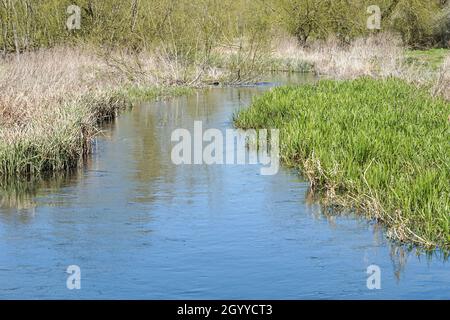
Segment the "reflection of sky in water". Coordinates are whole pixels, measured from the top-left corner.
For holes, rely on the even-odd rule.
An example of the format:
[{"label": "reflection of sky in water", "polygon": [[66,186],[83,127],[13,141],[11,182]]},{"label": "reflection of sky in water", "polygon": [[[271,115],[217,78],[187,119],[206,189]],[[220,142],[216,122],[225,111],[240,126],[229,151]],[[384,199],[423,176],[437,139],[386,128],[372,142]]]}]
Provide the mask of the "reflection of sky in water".
[{"label": "reflection of sky in water", "polygon": [[[226,165],[200,166],[173,166],[170,160],[171,147],[170,136],[174,128],[193,129],[193,120],[203,120],[206,128],[231,128],[231,114],[239,108],[247,106],[258,91],[268,90],[269,86],[257,88],[241,88],[207,89],[196,95],[142,106],[121,116],[99,140],[95,153],[83,169],[74,174],[33,183],[19,184],[2,191],[0,202],[0,298],[324,298],[450,298],[450,270],[446,261],[437,253],[434,257],[418,256],[386,241],[381,228],[360,218],[326,215],[312,201],[308,191],[308,185],[292,170],[282,169],[276,176],[261,176],[258,166]],[[82,290],[67,291],[65,269],[72,264],[80,265],[82,272]],[[382,273],[382,290],[371,291],[366,288],[366,268],[372,264],[380,265]]]}]

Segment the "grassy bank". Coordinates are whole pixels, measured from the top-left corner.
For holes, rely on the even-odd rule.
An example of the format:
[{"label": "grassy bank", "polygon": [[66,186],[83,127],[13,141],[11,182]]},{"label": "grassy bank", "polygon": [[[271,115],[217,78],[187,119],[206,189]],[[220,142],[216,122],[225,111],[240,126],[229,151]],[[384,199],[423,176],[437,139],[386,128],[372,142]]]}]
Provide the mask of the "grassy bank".
[{"label": "grassy bank", "polygon": [[349,208],[382,222],[388,227],[390,236],[398,240],[417,243],[430,248],[437,247],[450,248],[450,167],[449,122],[450,104],[442,99],[431,97],[427,90],[417,88],[401,80],[395,79],[379,80],[363,78],[349,81],[322,80],[316,85],[277,88],[256,100],[250,108],[237,114],[235,118],[236,126],[242,128],[280,128],[281,159],[287,164],[299,167],[310,182],[312,190],[321,195],[322,202],[337,208]]},{"label": "grassy bank", "polygon": [[76,165],[81,158],[89,153],[92,139],[98,132],[98,124],[107,118],[114,118],[118,111],[128,106],[128,100],[117,92],[103,92],[61,102],[50,105],[27,123],[17,123],[5,125],[0,128],[0,176],[21,176],[29,174],[38,174],[44,171],[56,171],[70,168]]},{"label": "grassy bank", "polygon": [[138,101],[147,101],[157,98],[185,94],[190,90],[179,86],[168,87],[153,81],[140,81],[129,79],[129,75],[119,71],[99,57],[92,49],[61,47],[52,49],[26,53],[3,60],[0,64],[0,179],[6,179],[40,174],[44,172],[54,172],[71,168],[77,166],[86,155],[90,153],[93,140],[100,132],[100,123],[115,118],[120,111],[129,107]]},{"label": "grassy bank", "polygon": [[300,72],[313,72],[327,78],[344,80],[353,79],[364,76],[382,79],[389,77],[396,77],[421,88],[425,88],[434,96],[441,96],[450,101],[450,51],[446,49],[414,50],[407,50],[399,37],[389,33],[381,33],[370,37],[358,38],[348,44],[343,44],[334,38],[330,38],[326,41],[318,41],[308,46],[302,46],[294,39],[290,37],[282,37],[274,42],[271,64],[272,70],[276,70]]},{"label": "grassy bank", "polygon": [[424,68],[413,61],[405,62],[404,49],[400,40],[389,34],[380,34],[366,38],[359,38],[346,45],[332,39],[315,43],[307,47],[299,45],[293,38],[280,38],[272,44],[272,50],[265,46],[255,45],[258,41],[250,39],[235,39],[237,46],[221,45],[209,48],[208,59],[193,59],[171,54],[163,46],[141,51],[104,49],[92,45],[62,46],[10,55],[0,60],[0,176],[19,176],[47,171],[56,171],[76,165],[83,156],[89,153],[91,141],[98,132],[98,123],[107,118],[114,118],[117,113],[138,100],[151,100],[158,96],[169,96],[185,94],[193,87],[199,87],[214,83],[225,84],[249,83],[261,77],[267,71],[284,71],[315,72],[321,75],[338,79],[352,79],[362,76],[381,78],[394,76],[426,88],[434,95],[450,98],[450,55],[444,56],[445,50],[438,51],[441,65],[434,68]]}]

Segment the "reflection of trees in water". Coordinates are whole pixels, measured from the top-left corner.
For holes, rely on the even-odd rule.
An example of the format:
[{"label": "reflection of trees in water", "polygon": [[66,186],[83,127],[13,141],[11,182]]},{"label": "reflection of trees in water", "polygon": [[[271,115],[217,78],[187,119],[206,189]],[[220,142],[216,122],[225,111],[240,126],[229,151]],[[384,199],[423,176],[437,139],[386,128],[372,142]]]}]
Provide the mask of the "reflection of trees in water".
[{"label": "reflection of trees in water", "polygon": [[30,181],[24,180],[25,181],[15,180],[10,181],[6,180],[0,180],[0,208],[6,210],[12,208],[16,208],[20,210],[32,209],[35,205],[34,202],[34,198],[37,192],[37,183],[35,178]]},{"label": "reflection of trees in water", "polygon": [[[194,120],[204,121],[203,131],[210,127],[221,128],[224,121],[231,121],[231,118],[222,117],[221,112],[228,115],[237,102],[241,107],[248,104],[255,93],[255,89],[249,88],[215,88],[213,89],[204,89],[193,94],[139,106],[132,111],[130,123],[126,121],[121,123],[121,127],[131,124],[132,136],[132,154],[135,166],[133,176],[134,181],[138,182],[133,195],[133,201],[142,202],[152,202],[158,196],[154,181],[161,180],[165,183],[172,184],[178,179],[178,187],[181,183],[187,185],[187,193],[191,192],[194,198],[197,191],[192,187],[197,179],[191,170],[195,168],[178,167],[172,164],[170,156],[172,147],[171,134],[174,129],[185,128],[193,134]],[[211,179],[208,167],[204,167],[206,171],[202,172],[206,179]],[[174,197],[177,195],[165,189],[165,196]]]},{"label": "reflection of trees in water", "polygon": [[[181,97],[138,106],[131,112],[130,121],[123,121],[120,126],[127,126],[131,133],[132,140],[131,153],[133,161],[132,176],[133,181],[136,183],[132,194],[132,201],[143,203],[147,203],[154,202],[158,196],[158,183],[162,182],[170,184],[175,182],[176,170],[172,165],[170,156],[171,148],[171,133],[173,129],[181,127],[180,119],[184,119],[186,110],[186,97]],[[167,194],[164,196],[174,197],[176,194]]]},{"label": "reflection of trees in water", "polygon": [[[185,112],[185,124],[193,127],[193,120],[204,120],[208,121],[211,118],[216,118],[220,121],[228,121],[232,119],[229,116],[230,112],[236,105],[240,108],[246,107],[251,103],[252,99],[258,92],[256,88],[246,87],[241,87],[237,88],[210,88],[199,91],[195,94],[184,97],[183,104],[183,112]],[[227,113],[222,117],[212,117],[221,112]]]},{"label": "reflection of trees in water", "polygon": [[[34,210],[37,206],[36,199],[37,196],[45,196],[57,193],[61,188],[73,186],[80,182],[83,177],[83,172],[92,168],[94,160],[91,155],[83,158],[78,166],[69,170],[54,172],[41,173],[40,175],[17,178],[4,178],[0,179],[0,214],[13,214],[18,212],[25,213],[34,214]],[[70,204],[70,198],[62,197],[58,199],[58,205],[66,205]],[[21,218],[24,222],[28,220],[26,214],[22,214]],[[95,154],[95,148],[97,143],[93,144]]]},{"label": "reflection of trees in water", "polygon": [[416,247],[410,245],[406,245],[393,242],[388,242],[390,253],[390,257],[393,265],[395,277],[396,277],[397,281],[400,281],[401,274],[404,272],[408,261],[408,258],[413,255],[419,260],[426,259],[427,262],[430,263],[434,260],[440,261],[447,262],[449,257],[449,253],[444,251],[436,250],[426,250]]},{"label": "reflection of trees in water", "polygon": [[392,262],[394,274],[397,281],[398,282],[400,281],[401,275],[404,271],[406,266],[411,249],[404,246],[401,246],[394,243],[388,243],[390,253],[390,257]]},{"label": "reflection of trees in water", "polygon": [[[0,179],[0,206],[1,212],[6,214],[17,213],[17,211],[25,213],[33,213],[36,206],[36,202],[35,200],[38,195],[43,196],[51,194],[63,187],[65,187],[76,184],[77,178],[82,170],[82,168],[77,168],[77,169],[49,174],[43,174],[39,176],[10,179]],[[27,219],[27,215],[21,215],[25,223]],[[86,159],[86,165],[88,165],[90,161]]]},{"label": "reflection of trees in water", "polygon": [[134,175],[135,179],[142,182],[150,182],[156,177],[161,176],[161,152],[162,147],[156,133],[157,128],[156,128],[154,116],[148,112],[148,108],[139,108],[132,114],[133,134],[133,146],[132,151],[133,157],[136,163],[136,171]]}]

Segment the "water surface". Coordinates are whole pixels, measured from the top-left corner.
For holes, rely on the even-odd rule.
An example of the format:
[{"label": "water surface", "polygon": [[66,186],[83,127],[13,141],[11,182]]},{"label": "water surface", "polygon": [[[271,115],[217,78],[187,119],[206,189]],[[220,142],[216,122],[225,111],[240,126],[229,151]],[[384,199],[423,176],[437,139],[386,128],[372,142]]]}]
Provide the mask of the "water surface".
[{"label": "water surface", "polygon": [[[450,298],[450,266],[438,251],[432,256],[419,255],[389,242],[380,226],[357,217],[325,215],[308,197],[308,183],[293,170],[283,169],[275,176],[261,176],[258,165],[192,165],[174,166],[170,159],[172,131],[177,128],[193,129],[193,122],[201,119],[205,128],[232,129],[231,116],[237,109],[247,107],[253,98],[273,86],[267,84],[254,87],[204,89],[191,96],[144,104],[120,116],[118,120],[105,127],[105,133],[97,142],[95,152],[84,168],[73,174],[44,181],[17,184],[0,193],[0,298],[58,298],[214,299],[304,299],[323,298],[356,299],[415,298]],[[68,290],[66,286],[66,267],[77,264],[81,269],[81,290]],[[373,264],[381,268],[381,290],[369,290],[366,285],[368,266]],[[297,82],[312,81],[309,75],[290,80]]]}]

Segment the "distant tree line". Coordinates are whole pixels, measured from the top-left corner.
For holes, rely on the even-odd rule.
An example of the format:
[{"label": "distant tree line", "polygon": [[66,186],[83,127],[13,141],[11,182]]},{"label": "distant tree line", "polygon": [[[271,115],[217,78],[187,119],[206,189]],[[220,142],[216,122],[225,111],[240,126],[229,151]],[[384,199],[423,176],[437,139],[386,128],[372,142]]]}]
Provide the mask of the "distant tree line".
[{"label": "distant tree line", "polygon": [[[0,0],[0,49],[4,52],[18,52],[65,43],[87,42],[104,46],[121,46],[131,49],[137,50],[163,43],[169,49],[188,56],[200,51],[206,54],[217,45],[223,43],[238,45],[234,40],[240,38],[252,39],[256,46],[284,31],[296,37],[300,43],[304,43],[333,36],[344,42],[359,36],[364,36],[374,32],[391,31],[399,33],[405,42],[412,47],[449,46],[450,36],[450,0],[127,0],[123,1],[107,0]],[[366,9],[370,5],[378,5],[381,10],[381,30],[369,30],[366,24],[369,14]],[[72,4],[80,8],[81,23],[79,29],[68,30],[66,22],[70,15],[67,10]]]},{"label": "distant tree line", "polygon": [[[282,25],[302,43],[312,39],[323,39],[333,35],[344,41],[351,39],[357,36],[365,35],[375,32],[390,31],[400,33],[405,43],[413,47],[449,46],[450,34],[450,0],[261,0],[278,12],[278,18]],[[379,5],[381,17],[381,29],[373,31],[367,28],[367,19],[369,15],[367,8],[372,5]]]}]

